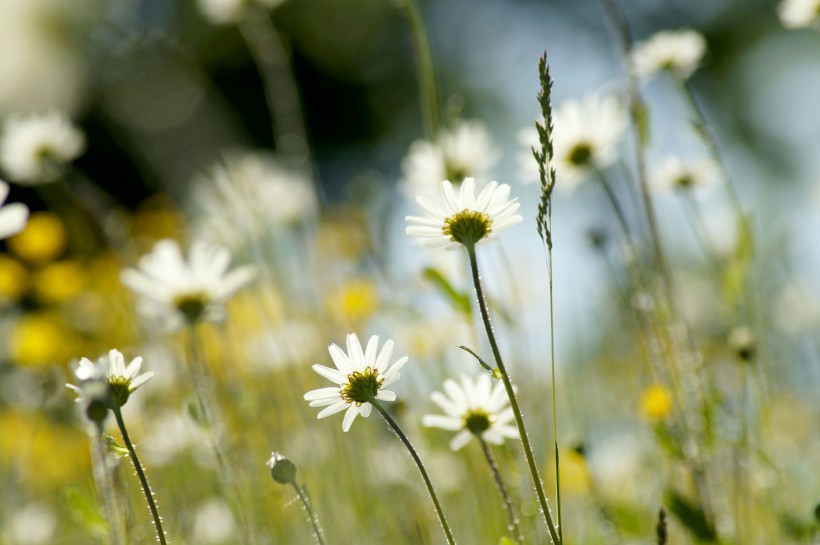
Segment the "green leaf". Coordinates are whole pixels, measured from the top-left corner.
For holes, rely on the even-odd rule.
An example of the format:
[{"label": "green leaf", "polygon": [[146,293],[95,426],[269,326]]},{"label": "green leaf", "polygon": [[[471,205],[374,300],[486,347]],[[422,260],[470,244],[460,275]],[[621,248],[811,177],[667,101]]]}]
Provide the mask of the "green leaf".
[{"label": "green leaf", "polygon": [[634,116],[639,137],[642,146],[647,146],[650,141],[650,133],[649,112],[644,103],[639,99],[634,102],[633,107]]},{"label": "green leaf", "polygon": [[457,291],[441,272],[434,268],[429,267],[424,269],[423,276],[426,280],[430,281],[433,285],[450,303],[456,310],[468,316],[471,316],[472,310],[470,297],[466,293]]},{"label": "green leaf", "polygon": [[67,486],[63,491],[63,500],[69,511],[72,517],[79,525],[90,533],[98,537],[107,535],[108,524],[99,511],[94,500],[89,497],[88,493],[78,486]]},{"label": "green leaf", "polygon": [[485,370],[489,371],[494,373],[495,369],[488,364],[481,358],[472,350],[466,346],[460,345],[457,347],[461,349],[472,355]]},{"label": "green leaf", "polygon": [[749,224],[749,218],[745,216],[739,216],[737,220],[738,240],[734,253],[723,274],[723,293],[726,304],[731,308],[735,308],[745,293],[749,267],[753,252],[753,239]]},{"label": "green leaf", "polygon": [[118,444],[113,437],[107,434],[103,434],[103,439],[109,448],[113,452],[120,457],[128,456],[129,454],[128,449],[123,445]]},{"label": "green leaf", "polygon": [[717,542],[717,536],[715,531],[701,508],[693,503],[683,496],[672,490],[666,492],[666,502],[670,512],[674,514],[681,524],[691,531],[694,536],[701,541],[710,542]]}]

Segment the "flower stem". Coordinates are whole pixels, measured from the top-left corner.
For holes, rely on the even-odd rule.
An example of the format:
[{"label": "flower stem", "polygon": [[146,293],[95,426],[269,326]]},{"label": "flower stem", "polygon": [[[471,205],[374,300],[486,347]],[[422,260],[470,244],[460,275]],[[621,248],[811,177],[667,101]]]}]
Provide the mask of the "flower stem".
[{"label": "flower stem", "polygon": [[508,528],[513,532],[516,542],[520,544],[525,542],[520,530],[518,517],[515,512],[511,498],[501,475],[500,470],[490,447],[481,435],[476,435],[484,455],[503,501],[505,510],[508,520]]},{"label": "flower stem", "polygon": [[153,494],[142,466],[127,431],[120,407],[116,404],[114,404],[113,412],[133,466],[137,474],[153,520],[158,539],[161,545],[167,545],[166,536],[162,526],[162,520],[160,516],[154,499]]},{"label": "flower stem", "polygon": [[561,545],[562,542],[551,516],[546,496],[523,420],[522,414],[508,373],[502,359],[498,345],[496,341],[481,283],[476,253],[474,245],[465,245],[468,252],[476,294],[481,315],[485,330],[514,415],[520,439],[533,483],[544,518],[548,527],[551,539],[554,545]]},{"label": "flower stem", "polygon": [[425,127],[429,138],[434,140],[438,135],[441,128],[436,81],[429,41],[418,7],[415,0],[399,0],[398,4],[403,13],[410,31],[414,49],[419,85],[419,90]]},{"label": "flower stem", "polygon": [[318,519],[312,507],[312,504],[306,490],[298,485],[294,480],[292,485],[301,501],[307,513],[313,528],[318,545],[325,545],[323,541]]},{"label": "flower stem", "polygon": [[380,414],[394,433],[398,436],[409,452],[422,476],[424,482],[434,505],[438,518],[449,544],[455,545],[455,541],[442,509],[440,503],[428,474],[418,454],[407,437],[401,430],[398,425],[375,398],[371,398],[369,402]]},{"label": "flower stem", "polygon": [[98,493],[102,496],[102,502],[105,515],[108,525],[110,545],[125,545],[121,513],[118,507],[109,469],[106,459],[101,427],[94,424],[89,430],[89,439],[93,444],[91,449],[93,466],[92,470],[93,476]]}]

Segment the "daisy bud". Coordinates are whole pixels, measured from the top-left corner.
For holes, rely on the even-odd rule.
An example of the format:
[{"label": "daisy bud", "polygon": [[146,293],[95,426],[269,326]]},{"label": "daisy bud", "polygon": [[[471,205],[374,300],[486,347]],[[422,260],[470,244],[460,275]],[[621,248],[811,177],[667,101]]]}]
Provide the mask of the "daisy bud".
[{"label": "daisy bud", "polygon": [[273,452],[267,464],[270,470],[273,480],[280,484],[286,485],[289,484],[295,484],[297,469],[295,465],[281,453]]}]

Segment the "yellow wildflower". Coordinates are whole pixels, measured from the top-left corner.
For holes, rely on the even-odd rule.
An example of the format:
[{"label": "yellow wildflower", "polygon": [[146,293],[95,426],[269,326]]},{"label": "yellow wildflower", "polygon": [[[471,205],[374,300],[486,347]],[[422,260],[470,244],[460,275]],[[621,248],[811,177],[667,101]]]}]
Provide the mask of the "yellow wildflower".
[{"label": "yellow wildflower", "polygon": [[336,319],[343,322],[359,322],[369,317],[376,309],[378,301],[378,293],[373,281],[366,279],[354,279],[343,284],[338,292],[333,295],[329,303],[331,312]]},{"label": "yellow wildflower", "polygon": [[653,422],[657,422],[663,419],[670,413],[673,402],[671,394],[667,388],[660,384],[653,384],[643,392],[641,399],[641,410],[642,416],[646,421]]},{"label": "yellow wildflower", "polygon": [[83,290],[87,282],[87,275],[83,266],[77,262],[65,260],[51,264],[36,273],[34,277],[34,291],[37,298],[42,303],[51,304],[63,302],[75,296]]},{"label": "yellow wildflower", "polygon": [[22,365],[37,366],[47,365],[66,361],[71,353],[72,338],[66,327],[56,314],[44,313],[31,313],[22,317],[13,327],[10,335],[9,346],[11,358],[17,363]]},{"label": "yellow wildflower", "polygon": [[28,287],[29,281],[28,273],[25,267],[17,260],[7,255],[0,255],[0,304],[17,301],[24,295]]},{"label": "yellow wildflower", "polygon": [[7,240],[8,248],[23,260],[37,264],[47,263],[62,254],[66,247],[67,239],[65,227],[57,216],[49,212],[37,212],[30,216],[27,226],[23,231]]}]

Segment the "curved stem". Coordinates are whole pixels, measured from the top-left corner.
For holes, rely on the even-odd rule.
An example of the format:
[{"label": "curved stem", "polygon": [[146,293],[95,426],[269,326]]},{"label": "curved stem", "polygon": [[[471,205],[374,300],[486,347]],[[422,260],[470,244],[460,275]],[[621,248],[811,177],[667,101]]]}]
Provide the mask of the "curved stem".
[{"label": "curved stem", "polygon": [[521,533],[519,525],[519,521],[514,509],[511,498],[501,475],[500,470],[491,449],[484,439],[480,435],[476,435],[495,482],[503,501],[505,510],[508,520],[508,528],[513,532],[516,542],[520,544],[524,544],[524,539]]},{"label": "curved stem", "polygon": [[399,7],[403,13],[410,31],[414,49],[419,85],[419,90],[425,127],[429,137],[432,141],[437,137],[441,129],[435,74],[428,37],[415,0],[399,0]]},{"label": "curved stem", "polygon": [[128,434],[122,415],[120,407],[115,404],[113,411],[124,442],[127,449],[133,466],[137,474],[153,520],[158,539],[161,545],[167,545],[166,536],[162,526],[162,520],[160,516],[148,481],[134,447]]},{"label": "curved stem", "polygon": [[476,253],[474,245],[465,245],[468,252],[476,294],[481,315],[485,330],[514,415],[520,439],[533,483],[543,515],[547,524],[552,542],[557,545],[562,543],[555,524],[552,519],[543,485],[538,471],[533,452],[526,430],[520,408],[510,379],[499,350],[495,337],[481,283]]},{"label": "curved stem", "polygon": [[317,516],[313,510],[312,505],[306,490],[304,490],[293,481],[292,485],[301,501],[307,513],[313,528],[318,545],[324,545]]},{"label": "curved stem", "polygon": [[409,440],[392,418],[375,398],[371,398],[369,403],[378,411],[390,428],[400,439],[407,449],[421,474],[430,496],[433,502],[438,518],[449,544],[455,545],[455,541],[445,517],[438,498],[435,492],[430,478],[415,449],[412,445]]}]

